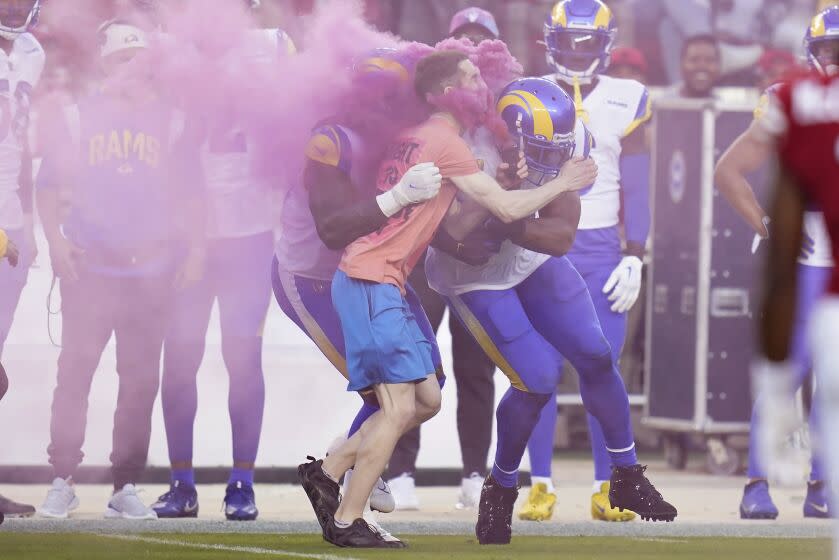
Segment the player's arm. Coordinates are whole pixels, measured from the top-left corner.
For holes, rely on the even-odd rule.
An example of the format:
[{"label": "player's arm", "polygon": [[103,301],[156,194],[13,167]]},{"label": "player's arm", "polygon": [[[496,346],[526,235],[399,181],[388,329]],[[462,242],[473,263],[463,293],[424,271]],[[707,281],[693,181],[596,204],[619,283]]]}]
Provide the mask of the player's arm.
[{"label": "player's arm", "polygon": [[[535,189],[511,191],[504,190],[495,179],[485,173],[481,172],[459,177],[451,177],[452,181],[457,188],[504,223],[508,224],[532,215],[544,207],[563,193],[580,190],[592,184],[596,178],[597,166],[592,160],[575,158],[567,163],[563,167],[558,177]],[[450,224],[449,233],[457,239],[463,239],[475,226],[463,219],[462,225],[456,222]]]},{"label": "player's arm", "polygon": [[781,168],[774,184],[774,197],[771,207],[771,216],[773,233],[769,240],[769,252],[765,278],[765,292],[763,298],[759,330],[760,344],[764,356],[773,362],[782,362],[788,360],[796,309],[797,279],[797,261],[802,241],[803,218],[805,209],[805,202],[803,192],[798,186],[798,181],[788,170]]},{"label": "player's arm", "polygon": [[304,185],[308,192],[310,210],[313,215],[318,235],[327,247],[333,250],[341,250],[358,238],[377,230],[387,222],[388,218],[380,208],[375,197],[360,200],[359,191],[346,174],[336,167],[308,159],[304,173]]},{"label": "player's arm", "polygon": [[650,157],[647,139],[648,119],[641,123],[621,140],[621,155],[619,163],[620,171],[620,180],[623,197],[623,208],[626,242],[625,254],[643,259],[651,222],[650,209]]},{"label": "player's arm", "polygon": [[766,214],[759,204],[752,188],[745,176],[759,168],[768,160],[771,145],[763,139],[758,121],[754,120],[746,131],[737,138],[721,157],[716,166],[714,176],[716,186],[728,202],[743,218],[758,235],[765,238],[769,235],[767,227]]},{"label": "player's arm", "polygon": [[570,250],[574,242],[581,213],[581,207],[579,195],[574,192],[568,192],[558,197],[540,210],[538,217],[530,217],[521,221],[521,229],[508,237],[515,243],[520,246],[537,252],[554,256],[562,256]]}]

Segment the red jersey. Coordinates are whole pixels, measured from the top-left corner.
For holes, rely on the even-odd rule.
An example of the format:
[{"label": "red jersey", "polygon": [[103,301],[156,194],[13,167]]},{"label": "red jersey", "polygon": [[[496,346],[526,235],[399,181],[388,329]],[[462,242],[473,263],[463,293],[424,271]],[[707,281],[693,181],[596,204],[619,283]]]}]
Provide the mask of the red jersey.
[{"label": "red jersey", "polygon": [[[778,87],[766,115],[767,127],[778,136],[778,155],[785,168],[796,177],[809,202],[823,212],[828,233],[831,240],[834,263],[839,263],[839,76],[827,77],[814,73],[786,82]],[[839,296],[839,266],[835,266],[828,291]]]}]

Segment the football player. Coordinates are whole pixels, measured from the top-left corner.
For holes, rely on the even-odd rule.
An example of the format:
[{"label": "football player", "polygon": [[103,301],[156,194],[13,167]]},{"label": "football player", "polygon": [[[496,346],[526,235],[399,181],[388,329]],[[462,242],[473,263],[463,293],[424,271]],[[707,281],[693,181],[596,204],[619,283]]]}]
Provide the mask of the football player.
[{"label": "football player", "polygon": [[[714,172],[716,185],[732,206],[755,231],[753,252],[757,250],[762,240],[776,234],[767,215],[758,202],[746,176],[766,164],[772,153],[772,147],[763,122],[771,103],[772,96],[783,86],[776,84],[764,93],[755,112],[755,117],[747,130],[741,134],[721,157]],[[797,260],[798,279],[796,312],[791,351],[791,360],[795,374],[788,398],[791,402],[793,394],[802,384],[812,367],[812,359],[806,334],[813,308],[828,282],[833,268],[831,245],[821,212],[809,207],[804,214],[803,242]],[[770,397],[758,391],[751,419],[750,450],[746,484],[739,510],[742,519],[775,519],[779,513],[770,495],[767,468],[760,460],[758,436],[765,415],[769,415],[765,421],[772,422],[775,415],[767,401]],[[806,33],[804,44],[810,66],[819,73],[826,75],[830,72],[832,50],[839,46],[839,8],[834,7],[816,15]],[[804,517],[823,518],[831,515],[819,445],[813,445],[810,476],[803,511]],[[811,432],[814,436],[819,433],[820,399],[814,399],[809,420]]]},{"label": "football player", "polygon": [[[554,6],[545,23],[544,32],[548,60],[555,73],[545,78],[556,82],[574,101],[577,113],[596,141],[590,155],[598,166],[598,177],[591,190],[581,195],[581,212],[578,231],[568,257],[585,282],[604,334],[611,348],[613,363],[618,364],[626,333],[626,314],[639,297],[644,252],[650,225],[649,202],[649,157],[645,139],[645,126],[652,116],[649,93],[640,82],[605,75],[617,29],[614,13],[600,0],[562,0]],[[554,398],[545,408],[528,446],[534,485],[529,498],[519,514],[523,519],[540,520],[550,519],[555,498],[551,476],[551,462],[557,411]],[[607,521],[628,521],[634,518],[633,512],[611,509],[608,496],[611,462],[600,424],[588,414],[595,469],[591,511],[593,519]],[[625,243],[621,240],[619,228],[621,212],[624,221]]]},{"label": "football player", "polygon": [[[446,296],[455,312],[499,368],[510,378],[512,384],[497,410],[498,441],[494,467],[483,488],[476,531],[481,544],[505,544],[510,542],[513,507],[517,494],[518,467],[531,433],[546,403],[552,399],[562,368],[560,353],[568,357],[578,370],[585,405],[606,427],[613,469],[611,501],[616,507],[639,510],[645,518],[673,520],[677,510],[665,502],[643,474],[635,456],[627,396],[582,277],[564,255],[574,243],[580,208],[579,195],[573,192],[561,196],[540,210],[538,217],[524,219],[503,227],[492,219],[482,227],[500,231],[507,239],[498,254],[482,267],[464,265],[435,250],[426,262],[430,284]],[[587,159],[594,142],[582,122],[578,123],[573,100],[554,82],[540,78],[527,78],[513,82],[501,94],[497,107],[519,147],[525,154],[531,186],[542,185],[567,172],[563,167],[574,157]],[[498,165],[498,157],[488,160],[491,165]]]},{"label": "football player", "polygon": [[[0,111],[5,116],[0,121],[0,227],[5,231],[4,239],[8,241],[8,262],[20,260],[17,266],[0,265],[0,358],[12,324],[15,311],[37,252],[34,233],[33,210],[33,183],[32,160],[28,143],[29,114],[32,91],[37,86],[45,64],[45,53],[38,41],[29,31],[37,23],[40,10],[40,0],[0,0]],[[16,503],[0,496],[0,513],[8,516],[29,516],[35,513],[34,507]],[[5,371],[0,378],[0,394],[4,393],[7,386]]]}]

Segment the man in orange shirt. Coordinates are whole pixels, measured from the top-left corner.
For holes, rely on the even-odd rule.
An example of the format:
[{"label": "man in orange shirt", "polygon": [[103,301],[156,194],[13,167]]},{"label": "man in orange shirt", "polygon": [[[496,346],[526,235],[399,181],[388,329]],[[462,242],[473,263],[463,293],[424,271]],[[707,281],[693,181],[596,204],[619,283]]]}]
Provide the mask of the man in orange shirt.
[{"label": "man in orange shirt", "polygon": [[380,166],[377,188],[387,194],[411,166],[429,161],[440,169],[442,185],[438,196],[426,202],[408,207],[391,217],[381,229],[348,245],[332,285],[333,304],[340,318],[345,339],[350,391],[373,389],[382,407],[355,435],[316,466],[335,481],[354,465],[353,477],[336,512],[327,491],[314,483],[315,477],[300,476],[317,515],[326,518],[324,539],[342,547],[390,547],[362,520],[363,507],[378,478],[382,473],[401,434],[433,417],[440,409],[441,394],[430,352],[431,343],[424,337],[404,297],[407,277],[431,241],[447,213],[460,216],[448,233],[459,239],[486,217],[484,211],[475,212],[461,204],[452,205],[458,190],[507,224],[535,213],[563,193],[588,187],[596,177],[596,165],[590,160],[575,160],[555,179],[533,190],[506,191],[491,177],[481,171],[461,132],[485,123],[494,110],[492,97],[478,70],[464,54],[450,50],[429,55],[417,65],[414,90],[436,110],[427,121],[400,134]]}]

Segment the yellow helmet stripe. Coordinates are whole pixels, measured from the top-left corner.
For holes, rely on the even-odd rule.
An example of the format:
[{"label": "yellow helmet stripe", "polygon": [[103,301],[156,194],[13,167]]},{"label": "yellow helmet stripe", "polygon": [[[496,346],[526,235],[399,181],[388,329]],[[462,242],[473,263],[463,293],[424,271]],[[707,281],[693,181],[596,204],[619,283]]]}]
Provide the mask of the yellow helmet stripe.
[{"label": "yellow helmet stripe", "polygon": [[395,73],[398,75],[400,80],[406,81],[410,81],[410,75],[406,68],[403,65],[396,61],[380,57],[374,57],[364,61],[361,66],[361,70],[366,72],[383,71],[387,71]]},{"label": "yellow helmet stripe", "polygon": [[558,26],[567,26],[567,16],[565,8],[566,0],[561,1],[556,3],[551,13],[551,17],[553,25]]},{"label": "yellow helmet stripe", "polygon": [[534,134],[544,137],[548,141],[552,140],[554,135],[553,121],[549,112],[542,102],[536,96],[529,92],[522,90],[514,90],[503,97],[497,104],[497,111],[500,113],[509,106],[513,105],[518,106],[526,110],[533,120],[534,126]]},{"label": "yellow helmet stripe", "polygon": [[810,36],[814,38],[818,37],[822,37],[826,35],[826,28],[823,14],[819,12],[813,19],[811,23],[810,32]]},{"label": "yellow helmet stripe", "polygon": [[612,13],[609,7],[604,4],[602,4],[597,13],[595,18],[594,27],[597,29],[608,29],[610,23],[612,19]]}]

